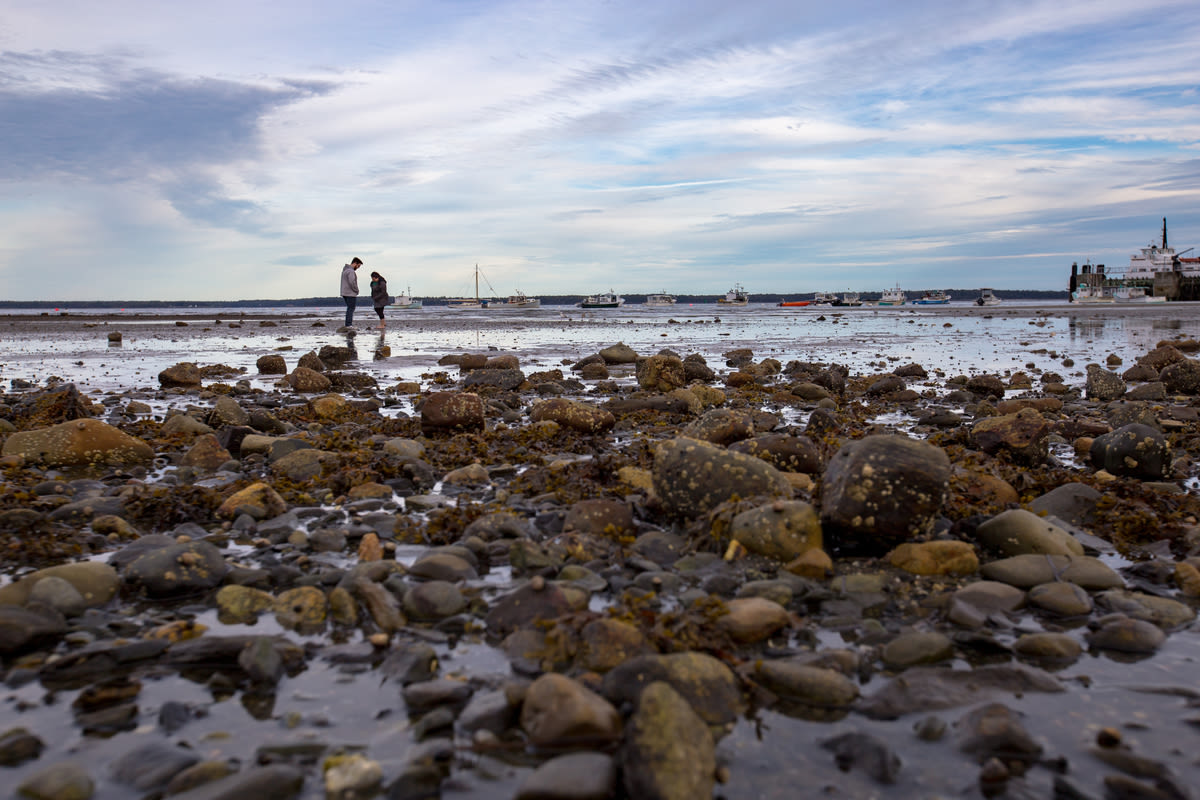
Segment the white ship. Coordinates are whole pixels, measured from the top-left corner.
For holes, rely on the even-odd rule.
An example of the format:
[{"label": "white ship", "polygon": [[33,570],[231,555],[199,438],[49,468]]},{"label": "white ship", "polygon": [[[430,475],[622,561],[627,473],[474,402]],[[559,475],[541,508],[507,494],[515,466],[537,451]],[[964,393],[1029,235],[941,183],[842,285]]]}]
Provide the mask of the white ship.
[{"label": "white ship", "polygon": [[1122,277],[1126,281],[1136,279],[1153,280],[1156,272],[1181,271],[1185,277],[1200,276],[1200,259],[1193,258],[1180,260],[1180,256],[1194,249],[1190,248],[1179,253],[1168,245],[1166,218],[1163,218],[1161,245],[1152,242],[1131,257],[1130,263]]}]

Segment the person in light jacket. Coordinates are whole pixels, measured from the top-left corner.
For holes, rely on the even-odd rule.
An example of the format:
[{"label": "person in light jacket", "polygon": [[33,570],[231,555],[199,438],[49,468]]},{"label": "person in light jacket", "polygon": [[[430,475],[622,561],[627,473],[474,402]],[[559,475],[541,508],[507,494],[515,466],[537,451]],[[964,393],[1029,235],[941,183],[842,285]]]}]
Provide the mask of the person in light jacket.
[{"label": "person in light jacket", "polygon": [[374,309],[380,320],[378,328],[382,330],[385,329],[385,322],[384,313],[385,307],[390,303],[386,279],[377,272],[371,272],[370,291]]},{"label": "person in light jacket", "polygon": [[345,319],[345,327],[351,327],[353,323],[353,317],[357,302],[357,297],[359,293],[356,271],[363,263],[360,258],[354,257],[349,264],[344,265],[341,275],[341,281],[340,292],[346,306]]}]

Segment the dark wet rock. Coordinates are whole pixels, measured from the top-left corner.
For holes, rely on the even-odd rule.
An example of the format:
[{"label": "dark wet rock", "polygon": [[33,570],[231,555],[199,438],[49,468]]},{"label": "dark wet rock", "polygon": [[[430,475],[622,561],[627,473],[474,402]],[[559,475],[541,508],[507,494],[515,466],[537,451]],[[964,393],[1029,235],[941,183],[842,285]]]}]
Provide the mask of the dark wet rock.
[{"label": "dark wet rock", "polygon": [[645,559],[658,565],[664,567],[672,565],[688,551],[686,541],[678,535],[664,531],[648,531],[637,538],[632,547],[633,552]]},{"label": "dark wet rock", "polygon": [[991,397],[1003,398],[1006,390],[1004,382],[998,377],[991,375],[972,376],[966,383],[964,388],[972,394],[981,397]]},{"label": "dark wet rock", "polygon": [[925,442],[892,435],[875,435],[847,443],[830,460],[823,477],[821,520],[826,542],[837,552],[880,552],[929,530],[941,509],[948,491],[950,472],[949,459],[941,448]]},{"label": "dark wet rock", "polygon": [[171,795],[174,800],[240,800],[252,798],[256,800],[289,800],[299,795],[304,783],[304,773],[293,767],[280,764],[273,764],[264,766],[252,766],[233,774],[204,784],[179,794]]},{"label": "dark wet rock", "polygon": [[1110,425],[1114,430],[1130,424],[1141,424],[1158,430],[1162,429],[1154,410],[1149,403],[1130,399],[1129,401],[1111,404],[1106,408],[1106,416]]},{"label": "dark wet rock", "polygon": [[1026,730],[1017,713],[1000,703],[990,703],[970,711],[958,721],[959,749],[982,762],[990,758],[997,757],[1007,761],[1017,761],[1031,763],[1039,759],[1043,749]]},{"label": "dark wet rock", "polygon": [[534,422],[553,421],[566,428],[588,434],[603,434],[615,426],[615,418],[611,412],[584,402],[560,398],[553,398],[535,404],[530,411],[530,417]]},{"label": "dark wet rock", "polygon": [[678,356],[660,355],[654,355],[638,361],[636,373],[638,385],[647,390],[662,392],[667,392],[685,386],[687,381],[683,362]]},{"label": "dark wet rock", "polygon": [[1093,487],[1080,483],[1070,483],[1061,485],[1033,500],[1030,504],[1030,510],[1036,514],[1052,517],[1065,521],[1072,525],[1085,526],[1090,522],[1097,503],[1102,495]]},{"label": "dark wet rock", "polygon": [[512,539],[531,538],[533,531],[533,527],[527,519],[506,511],[500,511],[488,514],[474,520],[465,528],[463,533],[464,537],[477,537],[485,541],[490,541],[503,538]]},{"label": "dark wet rock", "polygon": [[226,396],[220,396],[214,401],[214,405],[205,421],[214,428],[222,428],[228,426],[246,425],[249,421],[249,415],[233,398]]},{"label": "dark wet rock", "polygon": [[1013,651],[1019,655],[1030,659],[1054,662],[1072,662],[1082,653],[1083,647],[1069,635],[1062,633],[1048,633],[1040,633],[1024,634],[1013,644]]},{"label": "dark wet rock", "polygon": [[299,364],[285,379],[294,391],[302,393],[319,393],[328,391],[332,385],[331,380],[319,371]]},{"label": "dark wet rock", "polygon": [[531,581],[493,603],[486,617],[486,623],[488,630],[496,634],[505,635],[519,628],[531,625],[538,620],[553,619],[571,611],[570,602],[561,588],[551,582]]},{"label": "dark wet rock", "polygon": [[1186,361],[1187,357],[1178,349],[1168,344],[1160,344],[1159,346],[1138,358],[1136,362],[1158,372],[1169,365]]},{"label": "dark wet rock", "polygon": [[1123,617],[1108,618],[1099,623],[1098,627],[1087,635],[1087,641],[1093,648],[1133,654],[1149,654],[1155,652],[1166,639],[1166,633],[1148,621]]},{"label": "dark wet rock", "polygon": [[17,766],[28,761],[38,759],[46,745],[39,737],[22,727],[8,729],[0,735],[0,766],[10,767]]},{"label": "dark wet rock", "polygon": [[272,472],[296,482],[301,482],[314,479],[321,475],[325,464],[335,459],[335,455],[326,451],[313,449],[310,445],[293,449],[277,458],[269,458]]},{"label": "dark wet rock", "polygon": [[78,466],[126,466],[147,463],[153,459],[154,451],[149,445],[111,425],[94,419],[79,419],[40,429],[13,433],[5,440],[0,454],[7,456],[19,456],[27,462],[63,467]]},{"label": "dark wet rock", "polygon": [[400,607],[400,602],[394,594],[368,577],[361,575],[353,579],[351,585],[353,593],[363,605],[371,619],[380,630],[386,633],[398,631],[406,625],[407,621]]},{"label": "dark wet rock", "polygon": [[83,613],[87,609],[88,605],[80,592],[69,582],[62,578],[54,576],[48,576],[37,582],[30,593],[29,602],[46,606],[67,617],[73,617]]},{"label": "dark wet rock", "polygon": [[1196,619],[1196,612],[1192,606],[1175,599],[1136,592],[1115,589],[1101,592],[1096,597],[1096,605],[1105,610],[1148,622],[1166,630],[1170,630],[1184,626]]},{"label": "dark wet rock", "polygon": [[882,397],[894,394],[907,388],[904,380],[899,376],[895,374],[891,374],[879,378],[871,382],[865,391],[866,395],[874,397]]},{"label": "dark wet rock", "polygon": [[950,708],[980,701],[999,693],[1062,692],[1066,689],[1050,674],[1037,668],[1019,664],[982,665],[968,672],[936,667],[917,667],[907,670],[870,696],[860,701],[857,710],[869,717],[880,719],[891,719],[916,711],[927,711]]},{"label": "dark wet rock", "polygon": [[405,594],[402,606],[409,618],[418,620],[431,621],[443,619],[459,613],[466,607],[467,601],[457,586],[446,581],[432,580],[417,585]]},{"label": "dark wet rock", "polygon": [[73,762],[60,762],[47,766],[23,779],[16,787],[16,795],[29,800],[88,800],[94,794],[94,782],[86,768],[80,764]]},{"label": "dark wet rock", "polygon": [[601,673],[611,670],[631,659],[639,656],[652,654],[655,650],[637,627],[629,623],[610,618],[601,618],[589,622],[580,633],[580,649],[577,659],[577,665],[584,669]]},{"label": "dark wet rock", "polygon": [[233,455],[218,442],[216,435],[206,434],[197,437],[191,448],[184,455],[180,462],[181,466],[189,466],[204,470],[215,470],[232,459]]},{"label": "dark wet rock", "polygon": [[1170,364],[1162,369],[1159,376],[1169,394],[1193,396],[1200,394],[1200,362],[1188,359]]},{"label": "dark wet rock", "polygon": [[13,583],[0,587],[0,605],[10,605],[23,606],[29,599],[34,588],[44,578],[53,577],[65,580],[81,595],[87,607],[99,607],[109,602],[116,594],[120,587],[120,578],[115,569],[108,564],[96,561],[83,561],[41,569],[20,578]]},{"label": "dark wet rock", "polygon": [[1119,398],[1124,395],[1127,388],[1125,383],[1118,375],[1095,364],[1088,364],[1086,370],[1087,374],[1085,388],[1087,398],[1099,402],[1108,402]]},{"label": "dark wet rock", "polygon": [[169,545],[146,554],[131,563],[123,572],[123,577],[127,584],[138,588],[148,596],[159,598],[197,594],[217,587],[229,570],[229,566],[215,546],[207,542],[194,541]]},{"label": "dark wet rock", "polygon": [[409,576],[422,580],[433,580],[451,582],[472,580],[478,577],[478,571],[474,562],[461,553],[434,550],[420,557],[408,571]]},{"label": "dark wet rock", "polygon": [[1084,555],[1083,547],[1065,530],[1032,512],[1022,509],[1009,509],[980,524],[976,530],[976,538],[984,545],[1006,556],[1011,556],[1029,553],[1039,554]]},{"label": "dark wet rock", "polygon": [[630,347],[623,343],[618,343],[604,348],[599,351],[600,356],[606,364],[635,364],[638,358],[637,353]]},{"label": "dark wet rock", "polygon": [[399,683],[403,686],[430,680],[436,675],[438,666],[437,652],[429,645],[422,642],[401,643],[391,650],[379,667],[380,674],[385,678]]},{"label": "dark wet rock", "polygon": [[1093,440],[1089,453],[1092,464],[1113,474],[1154,480],[1165,476],[1170,471],[1171,453],[1168,443],[1161,432],[1149,426],[1134,423],[1097,437]]},{"label": "dark wet rock", "polygon": [[518,369],[505,369],[486,368],[470,372],[462,379],[463,388],[486,387],[508,391],[518,389],[526,380],[524,373]]},{"label": "dark wet rock", "polygon": [[1013,414],[984,418],[973,425],[970,432],[970,439],[973,445],[984,452],[994,455],[1003,453],[1020,464],[1035,465],[1045,460],[1048,450],[1049,424],[1039,412],[1031,408],[1025,408]]},{"label": "dark wet rock", "polygon": [[716,627],[731,637],[735,642],[750,643],[763,640],[791,623],[787,610],[777,603],[764,597],[739,597],[725,603],[728,613],[718,618]]},{"label": "dark wet rock", "polygon": [[475,691],[473,686],[462,681],[449,678],[437,678],[427,681],[408,684],[402,690],[402,695],[411,717],[438,707],[446,706],[461,710],[469,700]]},{"label": "dark wet rock", "polygon": [[[221,636],[212,634],[171,644],[162,657],[163,663],[179,667],[193,667],[217,670],[231,670],[240,672],[239,660],[243,651],[259,637],[244,635]],[[290,672],[302,666],[306,658],[303,649],[281,637],[270,637],[282,659],[286,669]]]},{"label": "dark wet rock", "polygon": [[801,501],[776,500],[769,504],[745,511],[735,516],[731,522],[729,530],[729,537],[740,542],[751,552],[785,562],[793,560],[809,550],[822,548],[821,526],[818,512],[811,504]]},{"label": "dark wet rock", "polygon": [[274,686],[286,672],[282,657],[273,640],[267,637],[262,636],[251,639],[238,655],[238,665],[254,683]]},{"label": "dark wet rock", "polygon": [[357,359],[357,352],[355,348],[350,346],[325,345],[320,348],[317,354],[320,360],[326,368],[339,369],[348,362]]},{"label": "dark wet rock", "polygon": [[161,742],[148,742],[128,751],[114,762],[111,767],[113,779],[143,793],[155,792],[164,789],[175,775],[200,761],[200,757],[191,751]]},{"label": "dark wet rock", "polygon": [[781,471],[811,474],[819,474],[823,467],[823,461],[820,451],[814,443],[806,437],[783,434],[764,434],[732,443],[728,446],[729,451],[749,454],[764,460]]},{"label": "dark wet rock", "polygon": [[710,443],[688,438],[677,438],[660,443],[656,449],[653,470],[654,489],[663,506],[671,513],[691,517],[703,514],[736,495],[746,497],[758,495],[791,496],[792,488],[784,476],[763,460],[745,454],[732,452]]},{"label": "dark wet rock", "polygon": [[723,726],[737,718],[744,706],[739,684],[733,672],[722,661],[703,653],[690,651],[682,653],[636,657],[621,664],[606,674],[603,683],[603,692],[615,705],[634,703],[646,685],[655,681],[666,681],[684,698],[708,725]]},{"label": "dark wet rock", "polygon": [[1082,616],[1090,613],[1093,607],[1091,597],[1084,589],[1070,582],[1053,582],[1032,587],[1026,595],[1030,605],[1057,616],[1067,617]]},{"label": "dark wet rock", "polygon": [[569,508],[563,522],[563,531],[617,539],[633,535],[636,530],[634,523],[632,506],[624,501],[604,498],[594,498],[579,501]]},{"label": "dark wet rock", "polygon": [[41,680],[48,685],[63,682],[69,682],[100,677],[127,670],[132,666],[158,657],[172,645],[166,638],[160,639],[142,639],[130,641],[110,640],[96,642],[66,654],[57,660],[46,663],[40,671]]},{"label": "dark wet rock", "polygon": [[811,665],[798,660],[788,659],[768,659],[757,662],[753,678],[767,690],[787,701],[825,708],[845,707],[853,703],[859,696],[858,687],[853,680],[834,670]]},{"label": "dark wet rock", "polygon": [[892,374],[906,378],[914,378],[923,379],[928,377],[928,373],[923,366],[917,363],[910,363],[894,369]]},{"label": "dark wet rock", "polygon": [[283,356],[276,354],[266,354],[257,359],[256,366],[260,374],[286,374],[287,369],[285,360]]},{"label": "dark wet rock", "polygon": [[881,651],[881,659],[886,666],[892,669],[904,669],[923,664],[931,664],[950,659],[954,657],[954,645],[950,638],[938,632],[914,632],[902,634],[886,644]]},{"label": "dark wet rock", "polygon": [[686,397],[669,394],[656,394],[650,396],[628,397],[614,398],[605,402],[603,407],[615,416],[623,416],[643,411],[650,411],[680,414],[686,414],[691,412],[691,405]]},{"label": "dark wet rock", "polygon": [[606,800],[614,795],[617,787],[617,767],[613,758],[605,753],[593,752],[580,752],[555,757],[540,765],[523,779],[514,796],[514,800]]},{"label": "dark wet rock", "polygon": [[548,673],[536,679],[527,689],[520,716],[520,724],[534,745],[542,747],[561,747],[582,746],[602,747],[620,738],[622,729],[620,715],[610,702],[572,678],[556,673]]},{"label": "dark wet rock", "polygon": [[652,682],[640,695],[636,709],[629,721],[628,732],[621,753],[623,781],[627,792],[633,797],[661,800],[708,797],[712,794],[716,769],[715,748],[711,733],[686,700],[666,682]]},{"label": "dark wet rock", "polygon": [[753,417],[749,413],[731,409],[718,408],[706,412],[698,419],[690,423],[682,429],[681,435],[719,445],[725,445],[751,437],[755,432]]},{"label": "dark wet rock", "polygon": [[200,386],[202,382],[202,372],[195,363],[182,362],[162,370],[158,376],[159,383],[163,388],[180,387],[184,388]]},{"label": "dark wet rock", "polygon": [[1061,580],[1070,581],[1089,591],[1123,587],[1123,581],[1117,573],[1101,560],[1087,556],[1050,555],[1024,554],[991,562],[981,566],[981,573],[988,579],[1027,589],[1037,585]]},{"label": "dark wet rock", "polygon": [[24,651],[56,639],[66,632],[66,625],[62,615],[49,610],[45,614],[14,606],[0,606],[0,654],[8,655]]},{"label": "dark wet rock", "polygon": [[850,732],[821,740],[820,747],[833,752],[838,768],[844,771],[861,770],[879,783],[890,784],[895,782],[901,768],[901,759],[882,741],[869,733]]}]

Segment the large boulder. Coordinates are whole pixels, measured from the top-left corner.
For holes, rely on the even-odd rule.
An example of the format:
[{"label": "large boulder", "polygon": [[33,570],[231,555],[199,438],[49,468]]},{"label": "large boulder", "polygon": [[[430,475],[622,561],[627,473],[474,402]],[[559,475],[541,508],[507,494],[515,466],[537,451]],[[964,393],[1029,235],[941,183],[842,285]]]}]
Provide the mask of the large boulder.
[{"label": "large boulder", "polygon": [[1163,434],[1150,426],[1134,423],[1097,437],[1093,440],[1089,453],[1092,465],[1114,474],[1154,480],[1164,477],[1168,472],[1171,461],[1170,448]]},{"label": "large boulder", "polygon": [[623,343],[619,343],[602,349],[598,352],[605,364],[634,364],[637,360],[637,353],[630,347]]},{"label": "large boulder", "polygon": [[819,449],[814,442],[806,437],[779,433],[769,433],[735,442],[728,447],[730,451],[744,453],[755,456],[766,461],[781,471],[811,474],[818,474],[822,471],[823,460]]},{"label": "large boulder", "polygon": [[666,510],[675,515],[694,518],[703,514],[736,495],[743,498],[759,495],[768,495],[790,498],[792,494],[791,485],[783,474],[761,459],[742,453],[732,452],[715,444],[695,439],[681,437],[662,442],[656,447],[652,476],[655,493]]},{"label": "large boulder", "polygon": [[615,416],[609,411],[583,402],[561,398],[554,398],[536,403],[530,410],[530,417],[533,422],[552,421],[561,426],[581,433],[598,434],[608,431],[615,425]]},{"label": "large boulder", "polygon": [[297,392],[306,393],[315,393],[328,391],[332,384],[328,378],[316,370],[301,365],[285,377],[286,382]]},{"label": "large boulder", "polygon": [[1173,394],[1193,396],[1200,393],[1200,362],[1188,358],[1163,368],[1159,377],[1168,392]]},{"label": "large boulder", "polygon": [[666,392],[685,386],[687,380],[683,362],[678,356],[666,355],[655,355],[638,362],[637,369],[637,382],[642,388],[653,391]]},{"label": "large boulder", "polygon": [[681,432],[685,436],[721,445],[725,445],[752,437],[755,431],[753,415],[748,412],[722,408],[716,408],[706,412],[698,419],[688,424]]},{"label": "large boulder", "polygon": [[716,758],[712,735],[688,703],[668,683],[656,682],[646,687],[631,718],[622,754],[624,784],[630,797],[664,800],[686,800],[712,796],[715,780]]},{"label": "large boulder", "polygon": [[784,562],[789,562],[810,550],[822,548],[821,526],[817,511],[808,502],[776,500],[772,503],[742,512],[733,518],[730,529],[731,538],[742,543],[748,551]]},{"label": "large boulder", "polygon": [[187,362],[182,362],[162,370],[158,376],[160,385],[165,388],[187,388],[200,386],[202,381],[202,374],[199,368],[195,363]]},{"label": "large boulder", "polygon": [[971,443],[977,448],[992,455],[1004,453],[1017,463],[1033,465],[1044,461],[1048,453],[1048,435],[1050,431],[1049,423],[1034,408],[1024,408],[1013,414],[985,418],[975,423],[970,432]]},{"label": "large boulder", "polygon": [[126,466],[150,462],[154,457],[154,450],[143,441],[127,434],[113,426],[95,419],[78,419],[41,429],[14,433],[5,441],[2,451],[3,456],[20,456],[28,462],[37,462],[54,467],[81,466]]},{"label": "large boulder", "polygon": [[483,400],[478,394],[454,392],[436,392],[429,395],[421,407],[421,428],[423,433],[454,433],[468,431],[482,431],[485,426],[485,405]]},{"label": "large boulder", "polygon": [[929,443],[894,435],[875,435],[847,443],[830,460],[823,479],[821,523],[826,542],[834,552],[857,553],[881,553],[904,541],[929,531],[947,496],[950,476],[950,462],[944,450]]},{"label": "large boulder", "polygon": [[1099,402],[1107,402],[1118,399],[1125,394],[1127,386],[1120,376],[1095,364],[1088,364],[1087,369],[1087,375],[1085,387],[1087,398]]}]

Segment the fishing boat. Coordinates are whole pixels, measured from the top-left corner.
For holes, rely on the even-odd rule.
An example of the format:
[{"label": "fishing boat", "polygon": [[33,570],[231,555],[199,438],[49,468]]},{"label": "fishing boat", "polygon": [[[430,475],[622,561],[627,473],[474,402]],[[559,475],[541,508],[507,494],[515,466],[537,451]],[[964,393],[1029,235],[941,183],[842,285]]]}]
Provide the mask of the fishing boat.
[{"label": "fishing boat", "polygon": [[781,300],[777,304],[778,307],[804,307],[809,306],[813,302],[808,300],[786,301]]},{"label": "fishing boat", "polygon": [[611,289],[606,293],[602,293],[595,295],[585,297],[581,302],[577,304],[579,308],[593,309],[619,308],[625,303],[624,298],[617,295]]},{"label": "fishing boat", "polygon": [[858,293],[849,291],[842,294],[840,299],[836,300],[833,304],[836,307],[858,307],[862,306],[862,302]]},{"label": "fishing boat", "polygon": [[947,293],[941,290],[932,290],[930,291],[925,291],[919,299],[913,301],[914,304],[921,305],[941,305],[948,304],[951,298]]},{"label": "fishing boat", "polygon": [[[500,301],[493,291],[493,295],[492,300],[481,298],[479,294],[479,281],[481,273],[477,263],[474,269],[474,283],[475,293],[473,298],[469,297],[452,298],[447,301],[447,305],[453,309],[483,309],[488,307],[490,303],[499,303]],[[490,282],[484,277],[485,282],[491,288]]]},{"label": "fishing boat", "polygon": [[674,296],[665,292],[665,290],[661,293],[647,295],[644,305],[649,306],[670,306],[676,304],[677,300]]},{"label": "fishing boat", "polygon": [[750,300],[748,295],[740,284],[735,284],[724,296],[717,299],[717,304],[732,306],[746,306]]},{"label": "fishing boat", "polygon": [[541,303],[539,298],[531,298],[526,295],[522,291],[518,290],[512,295],[505,300],[495,305],[496,308],[513,310],[532,309],[540,308]]},{"label": "fishing boat", "polygon": [[994,292],[991,288],[982,288],[979,295],[974,302],[976,306],[992,306],[999,305],[1002,301]]},{"label": "fishing boat", "polygon": [[1166,298],[1162,296],[1155,296],[1147,292],[1145,287],[1133,285],[1120,285],[1113,288],[1111,293],[1114,302],[1120,304],[1166,302]]},{"label": "fishing boat", "polygon": [[411,291],[411,287],[407,287],[405,293],[395,296],[391,307],[400,310],[417,310],[423,308],[423,300],[412,298]]},{"label": "fishing boat", "polygon": [[907,301],[906,295],[897,284],[896,287],[883,290],[880,300],[876,304],[880,306],[903,306]]},{"label": "fishing boat", "polygon": [[836,293],[822,292],[819,291],[815,293],[811,304],[817,306],[831,306],[835,304],[837,300]]}]

